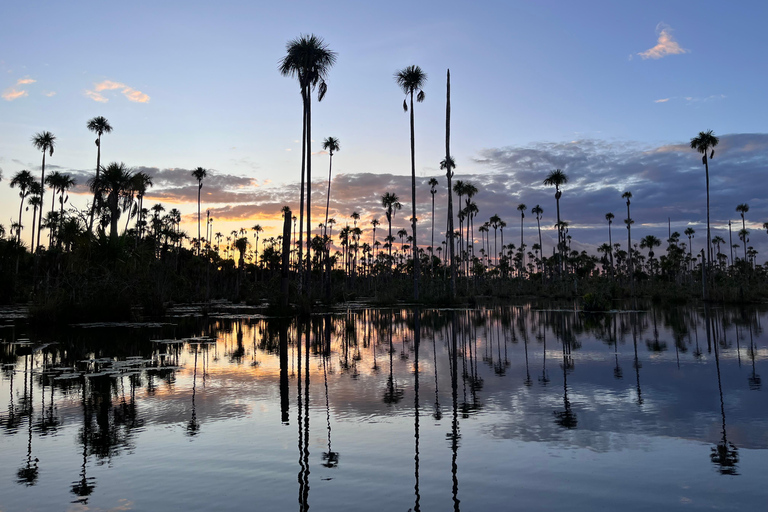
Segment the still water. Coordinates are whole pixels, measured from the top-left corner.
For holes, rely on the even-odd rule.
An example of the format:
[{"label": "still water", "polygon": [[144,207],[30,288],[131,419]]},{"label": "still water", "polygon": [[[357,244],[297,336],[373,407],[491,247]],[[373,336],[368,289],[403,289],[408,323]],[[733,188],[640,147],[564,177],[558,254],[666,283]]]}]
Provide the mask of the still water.
[{"label": "still water", "polygon": [[759,308],[641,307],[594,316],[567,307],[534,304],[451,310],[351,307],[312,317],[311,322],[274,318],[224,305],[205,317],[195,307],[181,308],[158,324],[77,324],[54,334],[34,332],[8,311],[2,325],[0,399],[0,511],[31,510],[355,510],[527,510],[765,510],[768,505],[768,394],[759,377],[768,364],[767,311]]}]

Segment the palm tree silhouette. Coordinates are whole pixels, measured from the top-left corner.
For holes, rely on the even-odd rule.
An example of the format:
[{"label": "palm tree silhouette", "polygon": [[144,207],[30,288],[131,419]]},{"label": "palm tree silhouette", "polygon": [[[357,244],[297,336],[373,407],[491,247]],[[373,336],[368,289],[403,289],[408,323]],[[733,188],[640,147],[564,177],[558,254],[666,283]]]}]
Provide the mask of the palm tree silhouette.
[{"label": "palm tree silhouette", "polygon": [[631,225],[633,222],[631,218],[630,211],[630,207],[632,195],[631,191],[625,191],[621,197],[626,199],[627,209],[627,218],[625,219],[625,223],[627,227],[628,233],[628,250],[627,248],[628,256],[628,271],[633,283],[633,262],[631,244]]},{"label": "palm tree silhouette", "polygon": [[[706,262],[708,267],[710,263],[711,229],[710,228],[710,204],[709,181],[709,176],[708,161],[714,157],[714,148],[719,144],[719,138],[715,136],[712,130],[699,132],[698,136],[691,139],[690,143],[690,147],[703,154],[702,162],[705,166],[706,192],[707,200],[707,249],[706,253],[707,257]],[[705,293],[705,299],[707,298]]]},{"label": "palm tree silhouette", "polygon": [[[433,177],[429,179],[428,183],[430,186],[430,192],[432,199],[432,205],[431,236],[431,243],[430,245],[434,252],[434,236],[435,220],[434,216],[435,206],[435,195],[437,191],[437,187],[439,183],[437,179]],[[434,261],[430,256],[430,260],[434,269]]]},{"label": "palm tree silhouette", "polygon": [[543,258],[543,246],[542,242],[540,224],[540,220],[543,214],[543,210],[538,204],[530,211],[536,215],[538,233],[539,241],[539,249]]},{"label": "palm tree silhouette", "polygon": [[33,213],[32,217],[33,221],[30,243],[30,250],[34,253],[36,249],[35,244],[35,232],[37,217],[37,212],[38,208],[42,208],[41,189],[40,183],[33,181],[30,186],[30,196],[27,202],[28,206],[33,206]]},{"label": "palm tree silhouette", "polygon": [[17,232],[17,244],[21,244],[22,216],[22,211],[24,202],[26,198],[31,192],[31,187],[34,179],[31,173],[27,170],[22,170],[15,174],[10,183],[11,188],[19,187],[19,196],[21,199],[20,203],[18,227]]},{"label": "palm tree silhouette", "polygon": [[385,209],[386,216],[389,227],[388,231],[389,249],[389,261],[390,269],[391,271],[392,255],[392,249],[391,245],[393,240],[392,235],[392,219],[396,211],[400,210],[402,206],[397,195],[396,194],[387,192],[381,197],[382,205]]},{"label": "palm tree silhouette", "polygon": [[330,194],[332,171],[332,160],[334,153],[340,151],[340,142],[337,138],[331,137],[327,137],[324,141],[322,146],[324,150],[329,150],[329,174],[327,194],[327,199],[325,221],[325,226],[326,232],[323,236],[327,235],[327,228],[329,216],[329,206]]},{"label": "palm tree silhouette", "polygon": [[613,213],[609,212],[605,214],[605,218],[608,222],[609,240],[609,248],[608,252],[610,256],[611,274],[613,276],[614,268],[614,263],[612,245],[612,241],[611,228],[612,222],[615,217]]},{"label": "palm tree silhouette", "polygon": [[[736,210],[741,216],[742,220],[742,231],[746,231],[745,220],[745,215],[749,210],[749,206],[746,202],[741,204],[737,205]],[[747,249],[747,245],[745,241],[744,246],[744,260],[747,261],[746,253]]]},{"label": "palm tree silhouette", "polygon": [[311,102],[311,93],[317,86],[318,90],[318,101],[322,101],[327,91],[326,79],[329,70],[336,61],[336,53],[330,50],[322,38],[312,34],[300,36],[288,42],[286,48],[287,55],[280,61],[279,70],[283,76],[298,77],[303,106],[302,158],[300,214],[299,259],[301,266],[302,254],[302,238],[304,211],[304,172],[306,168],[307,194],[306,202],[307,210],[307,265],[305,278],[308,283],[311,261],[310,257],[311,231]]},{"label": "palm tree silhouette", "polygon": [[[451,182],[454,174],[455,162],[454,158],[450,156],[446,156],[440,163],[440,169],[446,171],[448,195],[447,230],[447,236],[450,246],[445,257],[450,259],[450,296],[454,299],[455,293],[455,277],[454,254],[454,243],[453,204]],[[446,124],[447,128],[446,139],[446,146],[448,149],[449,143],[450,109],[450,73],[448,73],[448,80],[447,119]]]},{"label": "palm tree silhouette", "polygon": [[412,231],[414,240],[413,247],[415,256],[414,261],[414,299],[418,300],[419,296],[419,282],[420,266],[419,262],[416,225],[417,221],[416,206],[415,149],[414,116],[414,95],[415,93],[417,102],[423,102],[425,95],[423,88],[427,80],[427,75],[423,72],[419,66],[411,65],[395,73],[394,77],[397,84],[402,90],[406,96],[403,103],[404,112],[408,112],[408,104],[407,99],[410,99],[410,134],[412,197]]},{"label": "palm tree silhouette", "polygon": [[38,215],[38,228],[36,248],[40,246],[40,233],[42,225],[42,206],[44,197],[45,175],[45,158],[47,153],[52,157],[54,150],[56,138],[49,130],[35,134],[32,139],[33,146],[37,149],[42,152],[41,181],[40,179],[41,192],[40,190],[41,206]]},{"label": "palm tree silhouette", "polygon": [[120,214],[120,200],[131,190],[133,173],[122,163],[113,162],[108,165],[98,177],[91,178],[88,183],[99,204],[104,204],[110,213],[110,240],[115,241],[118,235],[118,221]]},{"label": "palm tree silhouette", "polygon": [[[107,119],[102,116],[98,116],[89,120],[87,124],[87,129],[97,134],[97,138],[95,141],[97,148],[96,178],[98,178],[101,170],[100,161],[101,138],[104,133],[111,133],[113,128],[109,123]],[[91,208],[88,228],[89,232],[92,232],[95,207],[97,198],[94,196],[93,204]]]},{"label": "palm tree silhouette", "polygon": [[521,269],[523,269],[525,264],[524,251],[524,229],[523,224],[525,216],[525,211],[527,210],[527,206],[522,203],[517,206],[517,210],[521,212],[521,243],[520,248],[521,256]]},{"label": "palm tree silhouette", "polygon": [[198,237],[197,236],[198,241],[197,254],[199,255],[200,251],[201,229],[200,225],[201,223],[201,190],[203,186],[203,180],[208,176],[208,171],[201,167],[199,167],[190,172],[192,176],[196,179],[198,183],[198,213],[197,217]]},{"label": "palm tree silhouette", "polygon": [[560,213],[559,201],[562,194],[560,187],[568,183],[568,177],[561,169],[555,169],[549,173],[543,182],[544,186],[555,186],[556,190],[555,199],[556,197],[558,232],[558,250],[560,253],[560,260],[558,263],[558,272],[561,272],[562,268],[562,256],[563,248],[561,247],[563,240]]}]

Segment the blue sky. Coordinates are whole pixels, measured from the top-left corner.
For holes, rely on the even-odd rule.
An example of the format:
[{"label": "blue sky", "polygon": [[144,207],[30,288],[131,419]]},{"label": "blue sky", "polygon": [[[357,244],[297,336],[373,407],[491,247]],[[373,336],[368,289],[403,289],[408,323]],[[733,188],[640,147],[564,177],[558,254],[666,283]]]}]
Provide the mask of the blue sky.
[{"label": "blue sky", "polygon": [[[703,179],[683,168],[649,177],[648,170],[620,164],[616,158],[686,143],[701,130],[712,129],[719,135],[766,134],[764,49],[768,41],[763,25],[768,16],[768,5],[760,2],[719,3],[711,2],[421,2],[362,3],[140,2],[128,4],[23,2],[5,7],[0,35],[0,161],[4,177],[0,189],[0,223],[8,226],[19,204],[7,184],[15,171],[39,168],[40,154],[29,144],[33,133],[48,129],[59,138],[51,163],[85,178],[95,164],[94,136],[84,128],[88,118],[105,115],[116,129],[103,141],[103,158],[138,168],[181,169],[164,189],[155,183],[157,198],[186,202],[197,192],[192,178],[185,193],[184,171],[202,165],[220,176],[218,186],[204,187],[205,198],[228,232],[235,224],[249,226],[279,212],[280,201],[298,205],[300,101],[296,82],[276,72],[287,41],[303,33],[317,33],[338,53],[338,64],[330,71],[328,96],[313,108],[315,149],[326,135],[340,138],[343,148],[334,159],[334,172],[364,187],[338,187],[337,221],[359,207],[367,216],[380,215],[374,200],[409,172],[408,117],[401,109],[403,96],[391,78],[395,70],[418,63],[428,74],[425,102],[416,106],[418,177],[440,176],[437,165],[444,155],[445,70],[450,67],[452,76],[452,149],[463,179],[485,183],[498,174],[511,179],[476,198],[484,218],[497,212],[511,224],[519,201],[555,210],[526,171],[542,172],[551,159],[536,162],[488,158],[529,149],[574,144],[589,160],[556,160],[575,180],[603,161],[614,174],[608,191],[647,180],[663,191],[703,194]],[[589,246],[602,241],[587,228],[600,222],[607,208],[619,213],[624,203],[593,205],[588,199],[598,184],[582,182],[570,190],[574,208],[566,217],[584,228],[582,239]],[[727,221],[737,202],[749,202],[756,226],[768,220],[764,186],[754,182],[712,193],[719,220]],[[713,174],[766,171],[768,152],[762,138],[732,139],[733,146],[748,149],[731,167],[717,169],[721,152],[713,160]],[[647,229],[655,229],[662,207],[680,225],[701,223],[704,211],[695,204],[671,211],[659,193],[634,199],[648,206]],[[223,221],[234,207],[231,192],[247,192],[237,220]],[[327,176],[327,154],[313,156],[315,176]],[[426,211],[430,198],[426,187],[418,195]],[[73,205],[85,205],[85,196],[72,196]],[[697,170],[698,157],[691,151],[690,167]],[[186,214],[194,211],[191,203],[180,206]],[[672,163],[653,161],[660,169]]]}]

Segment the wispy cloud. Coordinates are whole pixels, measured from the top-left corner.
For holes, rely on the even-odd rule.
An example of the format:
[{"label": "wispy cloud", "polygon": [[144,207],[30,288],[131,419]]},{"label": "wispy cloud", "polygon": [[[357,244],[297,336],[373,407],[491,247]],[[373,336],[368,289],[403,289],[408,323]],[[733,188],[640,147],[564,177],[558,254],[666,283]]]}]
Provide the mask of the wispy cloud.
[{"label": "wispy cloud", "polygon": [[86,90],[85,95],[95,101],[104,103],[110,101],[105,95],[101,94],[104,91],[118,90],[130,101],[141,103],[146,103],[150,101],[150,97],[146,94],[127,85],[126,84],[109,80],[105,80],[95,84],[93,90]]},{"label": "wispy cloud", "polygon": [[55,91],[48,91],[50,92],[45,92],[44,95],[48,97],[52,97],[56,95],[58,93]]},{"label": "wispy cloud", "polygon": [[664,99],[660,99],[653,101],[656,103],[665,103],[669,101],[671,99],[669,98],[662,98]]},{"label": "wispy cloud", "polygon": [[25,90],[19,90],[14,87],[12,87],[5,90],[2,94],[2,98],[8,101],[12,101],[24,97],[28,96],[28,92]]},{"label": "wispy cloud", "polygon": [[5,89],[2,94],[1,97],[7,101],[12,101],[29,95],[26,89],[19,88],[19,86],[28,85],[36,82],[36,80],[28,77],[17,79],[16,86]]},{"label": "wispy cloud", "polygon": [[681,47],[678,42],[673,39],[671,27],[663,23],[659,23],[656,28],[658,35],[657,44],[653,47],[637,54],[643,59],[659,59],[669,55],[683,54],[691,51]]}]

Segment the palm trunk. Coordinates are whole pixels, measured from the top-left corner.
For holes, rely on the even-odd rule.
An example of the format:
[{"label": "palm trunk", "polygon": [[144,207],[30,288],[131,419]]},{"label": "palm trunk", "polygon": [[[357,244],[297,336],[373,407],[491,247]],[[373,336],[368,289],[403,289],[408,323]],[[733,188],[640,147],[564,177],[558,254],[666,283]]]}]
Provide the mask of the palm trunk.
[{"label": "palm trunk", "polygon": [[[446,90],[446,160],[448,193],[448,229],[449,233],[448,237],[450,246],[449,250],[450,264],[450,298],[454,300],[456,293],[456,274],[454,262],[454,248],[453,217],[452,186],[451,184],[452,174],[450,150],[450,71],[447,69]],[[454,355],[455,353],[455,338],[454,340]],[[456,367],[454,361],[454,372]]]},{"label": "palm trunk", "polygon": [[416,195],[415,164],[415,144],[414,121],[413,89],[411,90],[410,97],[410,143],[411,147],[412,185],[412,227],[413,245],[412,250],[414,265],[414,300],[419,300],[420,261],[417,240]]},{"label": "palm trunk", "polygon": [[201,221],[201,197],[202,181],[200,181],[198,188],[198,220],[197,225],[198,223],[198,238],[197,236],[198,243],[197,254],[200,255],[200,249],[202,244],[201,235],[201,229],[200,225]]},{"label": "palm trunk", "polygon": [[311,237],[311,157],[311,97],[308,90],[307,97],[307,132],[306,143],[307,149],[306,158],[307,180],[307,249],[306,262],[307,266],[306,271],[307,295],[311,297],[311,246],[312,242]]},{"label": "palm trunk", "polygon": [[538,231],[539,243],[540,249],[539,247],[540,255],[540,259],[543,260],[543,254],[544,254],[542,241],[540,225],[540,218],[538,214],[537,215],[537,223]]},{"label": "palm trunk", "polygon": [[556,195],[557,220],[558,242],[558,251],[559,255],[558,268],[558,273],[561,274],[562,272],[563,260],[562,239],[562,228],[560,216],[559,199],[559,190],[557,190]]},{"label": "palm trunk", "polygon": [[742,216],[742,220],[743,228],[742,233],[744,233],[742,241],[743,242],[744,252],[744,261],[747,261],[747,244],[746,235],[745,218],[743,213],[740,215]]},{"label": "palm trunk", "polygon": [[[88,231],[92,232],[93,223],[94,219],[94,214],[96,206],[97,196],[97,191],[94,194],[94,200],[91,208]],[[97,154],[96,179],[97,183],[99,178],[100,170],[100,146],[101,134],[98,135]]]},{"label": "palm trunk", "polygon": [[305,181],[306,161],[307,118],[307,90],[306,86],[302,85],[302,152],[301,175],[300,207],[299,226],[298,252],[297,257],[297,269],[299,290],[301,290],[304,279],[304,275],[302,271],[304,262],[303,257],[303,236],[304,214]]},{"label": "palm trunk", "polygon": [[432,195],[432,213],[431,240],[430,267],[432,268],[432,272],[434,275],[434,261],[433,256],[435,251],[434,242],[434,212],[435,208],[434,193]]},{"label": "palm trunk", "polygon": [[17,244],[19,244],[20,246],[21,241],[21,237],[22,217],[22,213],[25,196],[26,195],[23,195],[21,200],[19,212],[19,224],[17,230]]},{"label": "palm trunk", "polygon": [[611,276],[615,275],[614,274],[614,267],[613,250],[611,232],[611,224],[609,221],[609,242],[611,271]]},{"label": "palm trunk", "polygon": [[633,282],[633,263],[631,243],[631,224],[629,221],[631,220],[630,211],[630,205],[628,201],[627,206],[627,217],[628,223],[627,221],[628,237],[628,269],[630,276],[631,281]]},{"label": "palm trunk", "polygon": [[40,198],[41,200],[40,208],[38,214],[38,223],[37,242],[35,248],[35,252],[40,244],[40,234],[42,227],[42,218],[43,202],[45,186],[44,184],[45,170],[45,152],[44,150],[42,161],[41,184]]},{"label": "palm trunk", "polygon": [[35,245],[35,233],[37,217],[37,206],[35,205],[33,209],[33,222],[31,236],[31,242],[30,240],[31,245],[30,249],[31,253],[34,253],[36,248]]},{"label": "palm trunk", "polygon": [[[51,248],[53,241],[54,228],[51,226],[49,226],[49,249]],[[54,187],[52,194],[51,214],[55,211],[55,204],[56,188]]]}]

